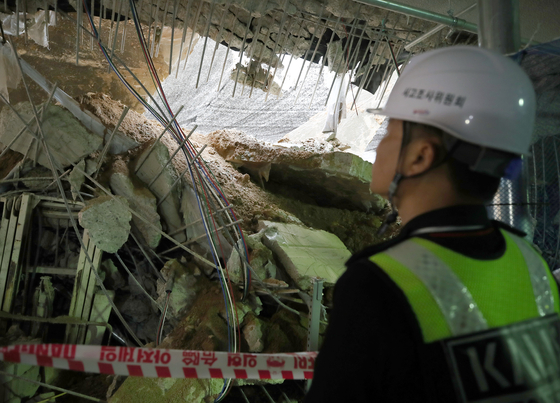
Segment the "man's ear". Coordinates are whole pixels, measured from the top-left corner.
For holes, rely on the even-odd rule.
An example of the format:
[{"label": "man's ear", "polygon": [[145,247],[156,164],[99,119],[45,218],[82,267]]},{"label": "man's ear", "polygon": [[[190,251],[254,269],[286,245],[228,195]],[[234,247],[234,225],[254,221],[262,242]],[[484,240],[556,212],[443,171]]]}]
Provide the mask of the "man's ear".
[{"label": "man's ear", "polygon": [[434,165],[438,156],[438,145],[436,139],[423,137],[414,140],[405,148],[407,148],[404,161],[401,172],[406,176],[415,176],[427,171]]}]

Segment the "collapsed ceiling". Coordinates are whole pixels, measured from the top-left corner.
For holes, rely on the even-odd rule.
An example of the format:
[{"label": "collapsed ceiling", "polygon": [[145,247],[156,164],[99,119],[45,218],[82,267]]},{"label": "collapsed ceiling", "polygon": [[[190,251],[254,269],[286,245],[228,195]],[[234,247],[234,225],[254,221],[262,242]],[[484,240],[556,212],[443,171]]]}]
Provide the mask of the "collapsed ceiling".
[{"label": "collapsed ceiling", "polygon": [[[214,66],[217,82],[227,82],[234,95],[260,104],[276,102],[289,92],[284,82],[296,57],[312,62],[318,73],[309,75],[319,84],[322,69],[332,71],[332,80],[323,85],[321,106],[343,74],[350,71],[356,89],[374,93],[411,54],[435,47],[478,41],[471,28],[477,17],[470,1],[403,1],[441,16],[448,13],[466,19],[459,29],[356,2],[307,0],[143,1],[136,2],[137,19],[125,0],[69,2],[47,0],[18,2],[4,0],[4,30],[9,30],[21,60],[11,67],[27,80],[18,86],[15,73],[9,77],[0,111],[0,269],[1,345],[52,343],[110,345],[105,353],[118,346],[182,350],[269,353],[315,350],[325,329],[326,311],[332,301],[333,285],[351,253],[398,233],[398,222],[383,238],[375,234],[388,211],[385,200],[368,192],[372,164],[344,151],[351,147],[335,137],[308,140],[294,144],[285,139],[272,146],[230,128],[200,135],[195,125],[197,115],[180,122],[178,105],[166,109],[161,96],[167,90],[157,81],[183,69],[191,78],[188,89],[179,81],[172,82],[187,98],[208,106],[196,93]],[[123,377],[105,359],[101,376],[72,376],[66,371],[0,362],[0,394],[6,401],[77,401],[79,393],[113,402],[220,401],[232,384],[231,380]],[[303,382],[236,379],[229,401],[302,401]],[[522,35],[526,41],[550,39],[554,7],[545,5],[527,13],[527,2],[522,2]],[[108,56],[105,62],[89,34],[88,9],[101,18],[91,19]],[[141,115],[146,105],[162,115],[154,122]],[[133,97],[109,68],[119,72],[139,97]],[[302,86],[308,75],[302,63],[294,75]],[[67,397],[47,392],[49,384],[62,387]],[[9,16],[24,11],[20,30]],[[193,364],[194,357],[178,352],[184,366]],[[147,41],[143,49],[134,29],[141,29]],[[237,61],[227,62],[227,51],[235,52]],[[51,16],[35,12],[48,6]],[[3,56],[10,53],[9,45],[2,44]],[[223,102],[211,112],[218,118]],[[56,16],[56,27],[45,23]],[[316,88],[302,94],[314,97]],[[535,20],[535,13],[551,14]],[[253,89],[262,95],[251,100]],[[76,21],[82,21],[82,29],[76,31]],[[143,62],[149,54],[150,70]],[[542,25],[532,39],[538,21]]]}]

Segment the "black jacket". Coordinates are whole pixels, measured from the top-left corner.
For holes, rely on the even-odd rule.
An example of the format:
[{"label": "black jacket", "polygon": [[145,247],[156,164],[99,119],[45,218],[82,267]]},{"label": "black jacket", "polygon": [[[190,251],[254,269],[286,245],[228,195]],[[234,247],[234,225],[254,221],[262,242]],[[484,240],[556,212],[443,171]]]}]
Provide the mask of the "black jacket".
[{"label": "black jacket", "polygon": [[[444,381],[439,386],[425,380],[427,369],[433,362],[432,373],[446,370],[438,367],[442,357],[430,357],[417,346],[422,338],[420,328],[413,312],[403,292],[378,266],[368,260],[369,257],[413,236],[420,236],[459,253],[480,260],[495,259],[504,255],[506,243],[499,229],[503,224],[489,220],[484,206],[455,206],[426,213],[411,220],[402,230],[399,236],[387,242],[370,247],[354,255],[347,263],[347,270],[336,283],[333,305],[324,342],[317,358],[312,386],[305,399],[305,403],[326,402],[427,402],[434,393],[447,396],[454,401],[454,393],[450,384]],[[466,230],[444,230],[440,227],[465,227],[477,227]],[[429,229],[427,234],[415,235],[416,230]],[[519,235],[525,235],[508,227],[507,229]]]}]

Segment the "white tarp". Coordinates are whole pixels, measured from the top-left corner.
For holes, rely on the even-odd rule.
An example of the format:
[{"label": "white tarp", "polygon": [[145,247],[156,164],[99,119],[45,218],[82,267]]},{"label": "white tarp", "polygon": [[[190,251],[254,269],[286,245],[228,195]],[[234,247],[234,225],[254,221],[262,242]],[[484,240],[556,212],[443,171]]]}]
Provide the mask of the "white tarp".
[{"label": "white tarp", "polygon": [[9,102],[8,88],[15,89],[22,77],[19,69],[17,65],[16,56],[12,46],[8,43],[2,45],[0,42],[0,92]]},{"label": "white tarp", "polygon": [[[19,31],[19,35],[25,35],[25,19],[27,16],[27,29],[28,37],[41,46],[49,48],[48,45],[48,33],[45,14],[45,10],[41,10],[33,14],[29,14],[19,13],[19,27],[18,24],[18,19],[15,13],[13,14],[8,14],[0,13],[0,19],[2,23],[5,35],[15,36]],[[49,12],[49,17],[48,26],[55,26],[55,12]]]}]

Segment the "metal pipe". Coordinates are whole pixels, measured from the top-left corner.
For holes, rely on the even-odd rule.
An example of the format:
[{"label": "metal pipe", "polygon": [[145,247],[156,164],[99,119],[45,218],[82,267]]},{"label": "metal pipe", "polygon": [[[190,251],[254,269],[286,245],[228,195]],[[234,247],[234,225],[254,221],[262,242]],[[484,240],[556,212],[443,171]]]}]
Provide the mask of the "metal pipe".
[{"label": "metal pipe", "polygon": [[[254,51],[258,42],[258,37],[260,33],[261,29],[262,23],[263,18],[258,18],[258,22],[252,42],[251,50],[250,51],[248,56],[249,62],[247,69],[247,73],[244,78],[243,84],[242,91],[241,95],[243,95],[246,84],[250,66],[252,61]],[[266,5],[267,3],[268,5],[268,0],[267,1]]]},{"label": "metal pipe", "polygon": [[212,68],[216,52],[221,41],[223,33],[224,26],[223,22],[224,22],[225,15],[229,12],[229,8],[231,1],[232,0],[228,0],[224,6],[224,11],[222,12],[222,16],[220,17],[220,21],[219,25],[220,27],[217,38],[216,37],[215,45],[208,72],[207,78],[206,81],[208,82],[209,78]]},{"label": "metal pipe", "polygon": [[[97,38],[98,43],[101,43],[102,23],[103,19],[106,13],[106,9],[105,4],[103,0],[101,0],[100,7],[99,24],[99,28],[97,34]],[[92,22],[93,20],[93,13],[92,15]]]},{"label": "metal pipe", "polygon": [[[419,37],[405,46],[405,50],[408,51],[413,47],[418,44],[422,42],[428,38],[441,30],[447,26],[443,24],[440,24],[424,34]],[[473,4],[455,15],[455,17],[457,17],[464,14],[471,10],[477,6],[477,3],[473,3]]]},{"label": "metal pipe", "polygon": [[130,6],[127,2],[127,10],[124,22],[123,21],[124,26],[121,41],[121,54],[123,54],[125,50],[125,45],[127,29],[129,18],[130,10],[131,12]]},{"label": "metal pipe", "polygon": [[138,246],[140,250],[149,263],[150,265],[153,269],[157,277],[163,281],[165,281],[165,280],[158,269],[156,267],[153,262],[148,255],[142,245],[132,232],[131,231],[130,235],[136,243]]},{"label": "metal pipe", "polygon": [[[19,70],[22,75],[22,81],[23,83],[37,123],[39,136],[49,162],[50,168],[54,177],[56,178],[57,186],[66,207],[72,227],[77,235],[80,233],[78,229],[77,224],[71,213],[71,209],[61,181],[57,174],[57,170],[63,170],[56,167],[54,159],[49,149],[37,110],[32,100],[28,84],[25,79],[25,75],[14,43],[10,41],[16,55],[16,60]],[[114,311],[123,325],[139,345],[143,346],[142,342],[140,341],[127,323],[109,295],[97,271],[94,266],[93,261],[82,239],[79,235],[77,238],[80,244],[81,250],[85,252],[85,257],[93,272],[96,278],[97,283],[108,300]],[[79,170],[75,164],[72,165]],[[80,171],[85,174],[86,172]],[[88,178],[91,179],[88,174]],[[21,120],[25,123],[23,119]]]},{"label": "metal pipe", "polygon": [[[159,10],[160,0],[158,0],[156,7],[155,14],[155,16],[154,17],[153,4],[152,2],[152,6],[150,9],[150,17],[148,33],[148,38],[147,49],[152,49],[153,45],[153,40],[152,42],[151,36],[152,24],[156,23],[157,14]],[[154,32],[156,29],[157,24],[154,25],[154,26]]]},{"label": "metal pipe", "polygon": [[[279,91],[277,95],[277,100],[280,97],[283,86],[288,75],[288,72],[292,62],[294,58],[294,54],[298,43],[297,39],[295,39],[294,40],[294,47],[293,45],[292,51],[290,55],[290,60],[287,67],[286,68],[282,82]],[[303,28],[303,20],[302,22],[297,33],[297,38],[301,36]],[[304,0],[301,6],[301,8],[305,8],[305,7],[307,0]],[[294,23],[296,21],[295,17],[294,19]],[[301,76],[301,72],[300,70],[300,74]]]},{"label": "metal pipe", "polygon": [[520,33],[519,12],[519,0],[478,0],[479,18],[478,40],[479,46],[496,51],[503,54],[510,54],[518,51],[521,43]]},{"label": "metal pipe", "polygon": [[[310,44],[309,48],[308,48],[303,57],[303,62],[298,76],[295,83],[294,88],[297,87],[298,84],[305,66],[305,63],[307,59],[308,54],[312,47],[313,38],[317,37],[315,36],[316,33],[319,26],[323,12],[324,8],[321,8],[321,13],[319,17],[315,26],[313,36],[311,37],[309,42]],[[322,32],[319,39],[318,38],[319,43],[321,38],[324,32],[323,30]],[[313,56],[316,55],[314,51]],[[311,58],[310,63],[312,63],[312,59]],[[302,20],[302,25],[300,26],[303,26],[303,22]],[[302,85],[303,87],[303,82]],[[297,102],[297,97],[296,100]]]},{"label": "metal pipe", "polygon": [[228,44],[221,72],[218,86],[217,91],[218,93],[220,90],[220,88],[225,68],[227,62],[232,40],[234,34],[233,31],[233,27],[229,35]]},{"label": "metal pipe", "polygon": [[[155,57],[159,56],[159,51],[164,28],[165,28],[165,23],[167,16],[168,12],[169,0],[167,0],[166,3],[162,17],[162,21],[161,28],[159,34],[159,38],[157,42],[155,53]],[[173,44],[171,42],[171,49]],[[157,35],[155,35],[156,39]]]},{"label": "metal pipe", "polygon": [[[258,62],[260,66],[261,65],[262,57],[264,49],[266,46],[266,36],[269,33],[265,34],[263,34],[263,44],[261,47],[258,58],[257,59],[257,64]],[[251,98],[256,80],[256,73],[253,77],[250,90],[249,93],[249,98]],[[268,80],[268,72],[267,70],[267,75],[265,79],[266,80]]]},{"label": "metal pipe", "polygon": [[[243,222],[243,218],[238,220],[230,223],[214,229],[214,230],[209,231],[209,234],[212,234],[219,233],[217,232],[223,230],[240,223]],[[186,246],[196,242],[207,237],[209,235],[205,233],[197,237],[193,238],[190,239],[185,242],[181,243],[181,245]],[[177,245],[163,252],[160,253],[164,255],[178,249],[181,246]]]},{"label": "metal pipe", "polygon": [[15,12],[16,20],[16,37],[19,37],[19,19],[20,21],[19,14],[19,0],[16,0],[16,14]]},{"label": "metal pipe", "polygon": [[[310,59],[309,64],[302,82],[297,95],[294,101],[294,106],[298,100],[308,75],[317,51],[326,30],[322,30],[322,31],[317,40],[317,43]],[[316,32],[320,23],[318,22],[314,32]],[[319,21],[322,16],[323,9],[321,10],[321,14],[318,21]],[[306,56],[304,62],[302,66],[302,71],[305,64]],[[296,83],[296,87],[299,80],[299,75]],[[310,50],[312,45],[312,38],[310,44]],[[300,74],[301,77],[301,71]]]},{"label": "metal pipe", "polygon": [[[470,32],[477,33],[478,31],[477,25],[455,17],[452,17],[437,13],[422,9],[385,0],[353,0],[356,2],[384,9],[422,19],[440,24],[443,24],[458,29]],[[503,4],[509,0],[502,0]],[[480,2],[484,2],[484,0],[477,0]]]},{"label": "metal pipe", "polygon": [[172,71],[173,54],[174,42],[175,21],[176,21],[178,9],[178,2],[179,1],[175,0],[174,7],[173,17],[172,26],[171,43],[170,47],[169,66],[169,70],[168,75],[171,75]]},{"label": "metal pipe", "polygon": [[198,24],[199,19],[201,12],[202,6],[204,1],[201,0],[199,4],[192,29],[191,37],[189,42],[189,46],[187,52],[185,60],[183,67],[183,70],[185,70],[186,66],[192,47],[194,36],[196,32],[196,28]]},{"label": "metal pipe", "polygon": [[[92,21],[93,21],[94,13],[95,0],[91,0],[90,11]],[[93,51],[94,45],[94,39],[92,36],[90,39],[90,50]],[[101,15],[101,11],[100,9],[100,13]],[[101,19],[101,16],[100,17]]]},{"label": "metal pipe", "polygon": [[170,127],[177,118],[184,106],[185,105],[181,105],[181,106],[171,121],[170,120],[164,129],[164,130],[156,140],[149,150],[147,155],[146,156],[138,166],[134,171],[136,174],[147,160],[150,155],[157,144],[163,136],[169,129]]},{"label": "metal pipe", "polygon": [[[72,164],[76,169],[94,184],[102,191],[113,200],[120,204],[124,208],[131,212],[131,214],[137,217],[142,221],[149,227],[158,233],[163,237],[170,241],[186,252],[197,258],[201,262],[208,265],[210,267],[215,268],[216,266],[205,258],[194,251],[186,247],[158,228],[151,222],[143,216],[116,197],[106,188],[103,185],[93,178],[83,170],[76,166],[76,164]],[[98,276],[97,271],[93,271],[96,273],[96,277]]]},{"label": "metal pipe", "polygon": [[[338,71],[340,70],[344,63],[346,63],[346,67],[344,75],[346,75],[348,67],[349,60],[348,55],[353,43],[354,37],[354,33],[356,29],[356,25],[359,19],[354,19],[350,33],[346,36],[347,40],[345,46],[340,48],[342,54],[340,59],[335,68],[334,64],[338,57],[339,52],[337,51],[333,60],[333,66],[329,65],[329,69],[332,67],[332,70],[335,74],[328,93],[327,98],[325,102],[325,106],[327,105],[335,83],[339,75]],[[341,81],[338,93],[337,94],[337,103],[338,101],[338,96],[344,82],[344,77]],[[361,10],[361,6],[360,4],[358,14]],[[346,33],[346,27],[345,30]],[[328,55],[328,49],[327,52]]]},{"label": "metal pipe", "polygon": [[198,88],[200,77],[206,50],[210,27],[214,10],[215,8],[215,0],[213,0],[212,3],[210,10],[210,13],[208,17],[208,21],[207,26],[205,31],[205,35],[204,44],[199,67],[195,88]]},{"label": "metal pipe", "polygon": [[[309,105],[309,107],[311,107],[314,97],[322,75],[323,68],[324,68],[327,57],[326,53],[322,58],[322,63],[319,72],[317,81],[315,85],[311,99]],[[332,43],[335,35],[338,24],[341,20],[341,16],[339,16],[335,25],[332,31],[331,37],[328,45],[327,46],[327,50]]]},{"label": "metal pipe", "polygon": [[[196,220],[168,234],[171,236],[175,235],[180,232],[185,230],[191,226],[200,222],[202,222],[202,218],[200,218]],[[214,212],[209,214],[211,216],[224,211],[229,210],[233,208],[233,206],[229,205],[229,206],[219,209]],[[16,180],[21,180],[21,178],[20,178]]]},{"label": "metal pipe", "polygon": [[119,26],[122,12],[122,8],[124,1],[121,0],[119,3],[119,9],[115,31],[113,37],[113,41],[111,49],[111,54],[110,58],[112,59],[114,55],[114,50],[116,46],[117,42]]},{"label": "metal pipe", "polygon": [[[238,83],[239,75],[242,65],[242,60],[244,52],[244,49],[248,34],[253,20],[253,16],[251,16],[248,21],[241,47],[239,52],[240,56],[238,65],[236,75],[234,82],[234,84],[232,96],[233,97],[235,96],[236,88]],[[250,64],[250,60],[249,63],[246,74],[247,76],[249,68]]]},{"label": "metal pipe", "polygon": [[96,167],[95,173],[93,175],[94,178],[96,178],[103,162],[103,160],[115,135],[117,132],[122,122],[126,116],[129,110],[129,106],[125,106],[125,107],[120,117],[118,122],[110,136],[109,140],[108,141],[102,151],[97,164]]},{"label": "metal pipe", "polygon": [[80,2],[78,2],[77,5],[77,22],[76,20],[77,26],[76,47],[76,65],[79,65],[79,48],[80,42],[79,44],[80,38],[80,31],[81,27],[80,27],[82,19],[81,17],[81,13],[82,7]]},{"label": "metal pipe", "polygon": [[388,38],[386,36],[387,43],[390,50],[391,56],[392,56],[392,60],[398,76],[400,76],[401,73],[400,72],[395,54]]},{"label": "metal pipe", "polygon": [[183,23],[183,32],[180,47],[177,66],[175,77],[176,78],[177,78],[182,54],[183,47],[186,36],[187,28],[188,30],[187,23],[188,15],[192,1],[193,0],[188,0],[187,4],[185,7],[185,17]]},{"label": "metal pipe", "polygon": [[[27,1],[23,0],[24,16],[24,32],[25,44],[27,44],[28,40],[28,34],[27,13]],[[45,26],[47,42],[47,44],[49,40],[48,25],[49,21],[49,17],[48,4],[45,10],[45,22],[46,20]],[[46,0],[45,3],[46,5]]]},{"label": "metal pipe", "polygon": [[[354,76],[358,62],[357,60],[359,51],[363,38],[361,36],[356,49],[353,56],[349,64],[353,66],[351,71],[350,74],[346,88],[344,97],[346,98],[349,90],[350,90],[352,82],[352,79]],[[365,49],[369,49],[373,42],[373,38],[370,38],[368,43]],[[364,58],[367,53],[368,52],[364,52]],[[355,97],[352,104],[356,101]],[[356,114],[358,114],[357,110],[356,109]],[[340,97],[340,93],[339,91],[339,95]],[[353,90],[352,93],[353,95]]]},{"label": "metal pipe", "polygon": [[[110,27],[109,38],[107,42],[108,45],[112,42],[113,34],[114,21],[115,17],[117,4],[116,1],[118,0],[113,0],[112,10],[111,19],[111,23]],[[81,24],[81,20],[79,20],[80,22]]]},{"label": "metal pipe", "polygon": [[196,128],[198,126],[195,126],[192,130],[179,145],[178,147],[171,156],[168,160],[162,167],[158,174],[153,178],[147,186],[148,190],[155,183],[158,178],[162,175],[164,171],[171,162],[176,155],[182,148],[189,139],[192,134]]},{"label": "metal pipe", "polygon": [[[282,33],[287,17],[287,6],[289,1],[287,0],[284,4],[284,10],[278,34],[277,40],[275,44],[273,52],[271,54],[271,62],[276,53],[276,49],[277,49],[281,39]],[[265,99],[265,103],[267,100],[269,95],[272,88],[274,82],[274,78],[278,69],[278,65],[281,61],[277,59],[275,65],[274,72],[269,82],[267,75],[267,89]],[[286,42],[290,34],[291,33],[287,31],[286,38]],[[280,48],[280,52],[284,51],[283,50],[283,44]],[[270,67],[267,73],[269,75],[270,71]],[[291,28],[292,23],[289,27]]]}]

